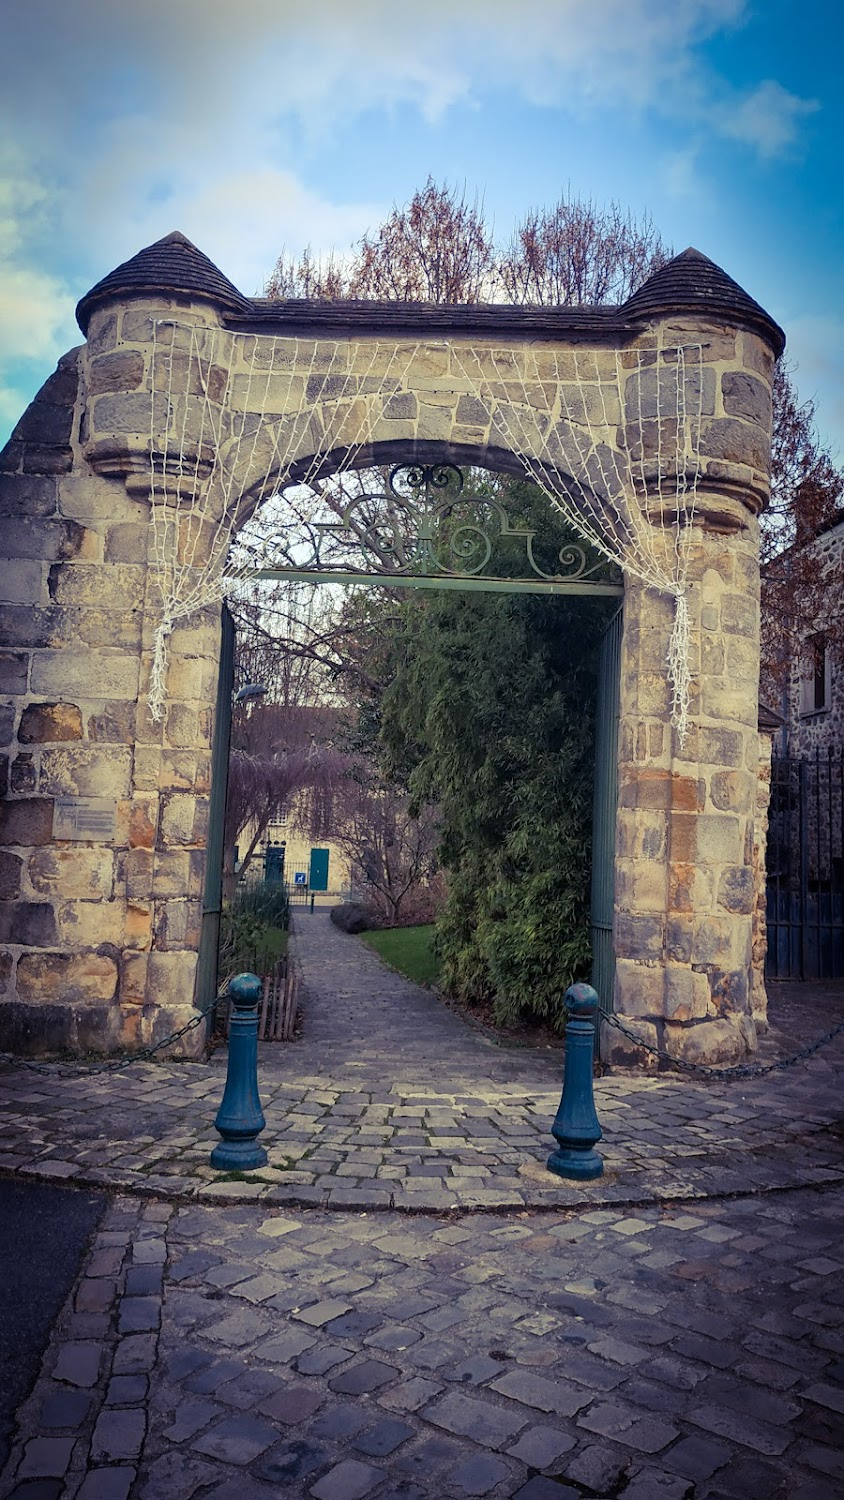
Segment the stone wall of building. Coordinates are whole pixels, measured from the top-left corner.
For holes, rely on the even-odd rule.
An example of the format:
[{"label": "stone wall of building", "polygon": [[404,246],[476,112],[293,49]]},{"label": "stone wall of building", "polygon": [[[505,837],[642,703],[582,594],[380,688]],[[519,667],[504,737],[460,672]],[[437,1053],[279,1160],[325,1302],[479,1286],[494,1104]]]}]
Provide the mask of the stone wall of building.
[{"label": "stone wall of building", "polygon": [[[153,325],[157,342],[229,337],[213,300],[153,297],[147,291],[95,307],[85,348],[67,357],[20,424],[0,461],[0,497],[10,562],[4,570],[3,728],[9,760],[9,788],[0,819],[0,871],[5,902],[0,935],[0,1049],[108,1051],[166,1034],[192,1013],[207,830],[210,752],[219,645],[219,607],[209,606],[176,625],[169,642],[166,717],[153,722],[146,701],[160,601],[151,556],[150,503],[164,504],[199,565],[214,543],[181,509],[179,474],[172,475],[166,500],[151,500],[150,464],[168,419],[180,433],[186,457],[211,465],[210,436],[190,400],[189,366],[167,391],[153,385]],[[671,727],[665,664],[674,606],[671,599],[628,579],[625,598],[617,868],[618,1011],[643,1035],[685,1058],[732,1062],[755,1045],[751,993],[757,798],[758,575],[756,514],[766,498],[772,352],[762,336],[698,316],[657,322],[626,338],[626,349],[702,341],[702,471],[692,543],[692,723],[684,746]],[[519,455],[504,447],[446,344],[418,345],[396,390],[373,375],[374,348],[338,336],[308,345],[309,364],[355,356],[357,389],[340,442],[361,430],[355,402],[380,402],[361,464],[386,454],[451,458],[521,471]],[[233,492],[246,513],[283,428],[294,433],[294,456],[303,466],[323,443],[326,415],[313,393],[281,381],[259,412],[250,410],[247,369],[269,346],[242,338],[206,379],[223,436],[244,407],[257,434],[251,461],[215,493],[209,515]],[[659,548],[670,516],[671,486],[657,483],[658,416],[645,391],[604,414],[603,437],[616,450],[641,444]],[[112,831],[79,840],[57,819],[62,799],[98,798],[113,815]],[[528,364],[512,338],[513,397],[523,391]],[[523,420],[541,427],[548,394],[538,391]],[[615,350],[598,339],[593,358],[615,369]],[[489,356],[482,337],[462,344],[482,366]],[[653,356],[655,386],[672,354]],[[561,351],[548,341],[549,373]],[[621,364],[629,373],[639,362],[624,351]]]}]

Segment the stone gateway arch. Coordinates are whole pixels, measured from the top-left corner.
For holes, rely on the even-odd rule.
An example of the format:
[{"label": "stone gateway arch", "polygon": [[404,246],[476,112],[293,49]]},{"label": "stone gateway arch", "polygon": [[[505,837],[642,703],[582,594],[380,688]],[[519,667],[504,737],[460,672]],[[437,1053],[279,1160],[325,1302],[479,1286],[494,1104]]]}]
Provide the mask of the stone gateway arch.
[{"label": "stone gateway arch", "polygon": [[85,343],[62,358],[1,453],[0,725],[7,785],[0,812],[0,1049],[29,1053],[132,1048],[168,1034],[193,1014],[204,879],[221,608],[239,527],[286,484],[383,461],[471,464],[533,477],[563,514],[624,573],[615,862],[615,1012],[642,1038],[688,1060],[732,1063],[753,1051],[763,1007],[759,903],[764,861],[764,799],[760,799],[758,517],[768,498],[772,368],[785,343],[780,328],[732,279],[694,249],[674,258],[621,307],[544,308],[248,300],[185,236],[172,233],[105,277],[78,304]]}]

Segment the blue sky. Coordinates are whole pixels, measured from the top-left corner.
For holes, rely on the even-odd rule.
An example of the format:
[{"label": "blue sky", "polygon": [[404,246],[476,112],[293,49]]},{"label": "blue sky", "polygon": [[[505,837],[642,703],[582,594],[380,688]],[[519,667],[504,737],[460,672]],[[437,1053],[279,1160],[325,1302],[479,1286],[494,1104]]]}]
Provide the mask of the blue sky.
[{"label": "blue sky", "polygon": [[838,0],[431,0],[422,5],[382,0],[72,0],[11,0],[4,10],[0,85],[0,443],[63,351],[81,340],[72,312],[78,297],[113,267],[171,229],[182,229],[247,294],[260,293],[279,251],[344,249],[432,175],[478,194],[502,239],[529,207],[552,206],[565,191],[648,211],[676,252],[692,243],[724,267],[784,325],[801,395],[815,397],[820,435],[844,464],[844,224],[841,162],[844,120],[840,74],[841,12]]}]

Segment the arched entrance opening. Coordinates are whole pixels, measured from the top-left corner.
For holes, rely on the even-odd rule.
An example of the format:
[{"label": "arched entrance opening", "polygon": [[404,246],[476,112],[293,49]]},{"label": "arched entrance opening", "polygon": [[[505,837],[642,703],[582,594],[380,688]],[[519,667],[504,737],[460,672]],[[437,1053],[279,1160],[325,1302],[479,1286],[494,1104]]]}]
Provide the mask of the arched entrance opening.
[{"label": "arched entrance opening", "polygon": [[[462,732],[440,743],[437,755],[414,747],[416,791],[421,770],[430,797],[443,760],[451,766],[465,749],[465,764],[443,805],[449,886],[445,930],[476,932],[473,963],[465,939],[451,961],[454,984],[471,969],[471,991],[477,998],[485,973],[495,977],[496,1006],[514,1015],[521,1009],[553,1015],[574,973],[590,973],[585,946],[591,884],[595,976],[605,1008],[612,1008],[612,914],[621,578],[617,569],[583,545],[548,507],[541,492],[481,469],[461,470],[444,458],[432,463],[396,464],[402,445],[390,444],[386,470],[344,471],[341,485],[321,475],[317,492],[294,485],[265,509],[252,540],[248,520],[235,543],[252,557],[259,548],[276,559],[254,575],[266,588],[293,583],[378,591],[386,618],[399,616],[402,645],[386,696],[369,684],[362,709],[366,723],[380,722],[386,706],[406,777],[408,708],[418,727],[427,717],[426,700],[442,728],[457,709]],[[212,782],[208,872],[198,1002],[214,997],[214,967],[211,957],[221,903],[219,828],[223,810],[222,782]],[[477,808],[479,789],[489,783],[477,760],[487,767],[507,765],[507,793],[498,809],[494,835]],[[611,620],[615,648],[604,661],[596,772],[592,768],[597,651]],[[424,632],[439,666],[432,679],[401,666],[407,648],[414,657]],[[272,631],[272,603],[261,626],[261,590],[243,573],[258,627]],[[271,693],[253,708],[250,728],[256,744],[257,718],[269,729],[275,711]],[[510,703],[523,692],[533,652],[531,681],[543,681],[547,705],[529,691],[514,714]],[[482,889],[489,883],[495,899],[467,896],[465,885],[470,864]],[[534,928],[530,954],[514,953],[522,919]],[[591,859],[592,800],[600,830],[598,862]],[[413,680],[416,702],[395,716],[395,704]],[[532,642],[527,660],[513,671],[515,642]],[[488,671],[482,705],[474,693],[475,678]],[[476,838],[481,837],[485,857],[473,865]],[[359,617],[364,632],[373,607],[364,605]],[[523,734],[526,713],[533,723],[532,737]],[[226,691],[219,703],[224,715],[231,695]],[[475,667],[463,675],[467,650]],[[385,746],[377,735],[369,754]],[[543,890],[542,906],[528,893]],[[453,848],[459,826],[463,849]],[[525,797],[532,776],[536,796]],[[385,794],[396,797],[389,776]],[[502,677],[513,677],[502,696]],[[463,686],[445,688],[451,676]]]}]

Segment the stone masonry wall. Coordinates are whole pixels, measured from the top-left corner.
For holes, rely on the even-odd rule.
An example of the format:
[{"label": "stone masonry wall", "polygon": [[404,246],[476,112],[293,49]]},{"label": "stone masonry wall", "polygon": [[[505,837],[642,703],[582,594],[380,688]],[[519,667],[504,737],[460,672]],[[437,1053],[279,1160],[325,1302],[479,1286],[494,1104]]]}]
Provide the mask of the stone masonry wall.
[{"label": "stone masonry wall", "polygon": [[[170,640],[165,721],[154,724],[145,706],[159,601],[150,564],[150,392],[153,318],[171,319],[219,334],[221,319],[213,305],[143,299],[102,307],[92,315],[85,351],[68,356],[22,421],[0,460],[0,506],[8,519],[0,721],[9,755],[9,788],[0,816],[0,877],[5,901],[0,932],[0,1047],[108,1051],[166,1034],[191,1015],[208,823],[209,760],[219,641],[219,609],[206,608],[177,627]],[[642,1033],[684,1056],[730,1061],[755,1044],[750,995],[757,764],[758,585],[756,513],[765,498],[771,355],[761,338],[721,326],[677,321],[657,329],[665,343],[704,338],[701,516],[694,533],[692,598],[694,695],[691,733],[682,749],[670,727],[664,662],[673,605],[665,596],[629,581],[625,598],[617,871],[618,1010]],[[357,347],[356,389],[339,432],[342,443],[360,429],[354,403],[377,401],[372,446],[358,455],[361,465],[384,452],[457,458],[520,471],[519,456],[501,448],[486,407],[458,374],[446,344],[420,347],[402,388],[383,391],[372,373],[372,349],[338,340],[308,346],[311,366]],[[291,424],[301,463],[322,446],[327,412],[309,404],[321,386],[289,394],[280,381],[255,445],[270,453],[284,424]],[[606,412],[606,445],[640,444],[658,510],[655,391]],[[103,798],[115,807],[115,838],[76,841],[54,836],[54,801],[62,796]],[[249,399],[243,369],[226,357],[206,379],[224,434]],[[202,464],[213,456],[189,397],[189,368],[176,363],[170,417]],[[254,468],[230,475],[245,512],[255,500]],[[546,430],[549,392],[536,389],[527,423]],[[154,392],[153,447],[167,418],[167,391]],[[241,339],[242,359],[265,358],[268,345]],[[527,368],[513,343],[514,396]],[[614,351],[596,345],[595,358],[614,367]],[[178,475],[168,498],[178,527]],[[172,322],[157,337],[184,338]]]}]

